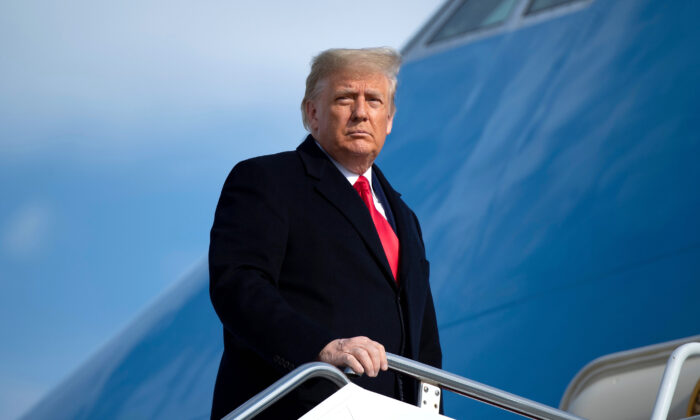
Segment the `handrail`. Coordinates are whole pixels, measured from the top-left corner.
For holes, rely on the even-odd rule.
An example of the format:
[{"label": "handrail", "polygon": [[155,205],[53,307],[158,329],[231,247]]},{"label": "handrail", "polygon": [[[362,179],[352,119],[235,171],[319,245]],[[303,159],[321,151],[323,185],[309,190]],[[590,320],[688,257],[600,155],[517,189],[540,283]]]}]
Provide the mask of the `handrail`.
[{"label": "handrail", "polygon": [[[388,367],[393,370],[456,393],[535,420],[586,420],[578,416],[501,390],[395,354],[387,353]],[[291,391],[294,387],[311,378],[318,377],[328,379],[341,388],[350,382],[346,375],[332,365],[320,362],[316,362],[303,365],[292,371],[227,415],[222,420],[245,420],[253,417]],[[700,355],[700,343],[687,343],[677,348],[669,357],[652,415],[650,420],[666,420],[670,407],[683,363],[691,356]]]},{"label": "handrail", "polygon": [[[585,420],[580,417],[574,415],[480,383],[391,353],[387,353],[388,367],[393,370],[408,375],[425,382],[437,385],[445,389],[526,417],[537,420]],[[303,365],[286,375],[233,411],[223,418],[223,420],[246,420],[256,415],[278,400],[304,381],[313,377],[323,377],[330,380],[340,388],[351,381],[337,368],[329,364],[318,362]]]},{"label": "handrail", "polygon": [[233,411],[224,417],[223,420],[242,420],[251,418],[259,413],[291,391],[294,388],[306,380],[313,378],[324,378],[331,381],[340,388],[351,382],[337,367],[319,361],[302,365],[286,375]]},{"label": "handrail", "polygon": [[700,343],[695,342],[693,343],[687,343],[676,348],[671,355],[667,363],[655,405],[652,413],[651,420],[666,420],[680,374],[681,368],[688,357],[695,355],[700,355]]},{"label": "handrail", "polygon": [[539,420],[585,420],[569,413],[480,383],[410,359],[393,354],[387,353],[388,364],[390,369],[406,374],[420,380],[437,385],[442,388],[529,418]]}]

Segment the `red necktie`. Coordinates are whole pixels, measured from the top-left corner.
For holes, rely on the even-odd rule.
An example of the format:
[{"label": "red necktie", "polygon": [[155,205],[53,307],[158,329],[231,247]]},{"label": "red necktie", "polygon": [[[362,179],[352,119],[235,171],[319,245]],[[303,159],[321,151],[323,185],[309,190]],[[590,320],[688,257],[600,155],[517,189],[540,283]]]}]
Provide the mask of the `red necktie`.
[{"label": "red necktie", "polygon": [[397,273],[398,275],[399,249],[399,240],[391,226],[381,213],[375,208],[371,190],[368,180],[364,176],[360,176],[353,186],[357,191],[369,210],[376,229],[395,280],[398,282]]}]

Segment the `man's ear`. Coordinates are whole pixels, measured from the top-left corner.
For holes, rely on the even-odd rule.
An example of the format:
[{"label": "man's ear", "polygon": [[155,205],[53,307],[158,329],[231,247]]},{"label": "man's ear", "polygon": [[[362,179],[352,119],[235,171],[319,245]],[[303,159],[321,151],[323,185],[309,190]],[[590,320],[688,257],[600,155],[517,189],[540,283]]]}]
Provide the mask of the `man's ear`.
[{"label": "man's ear", "polygon": [[310,130],[313,135],[318,128],[318,122],[317,109],[313,100],[307,100],[305,104],[305,109],[307,117]]},{"label": "man's ear", "polygon": [[389,115],[388,119],[387,130],[386,135],[390,134],[393,126],[393,120],[395,113],[394,111],[393,113]]}]

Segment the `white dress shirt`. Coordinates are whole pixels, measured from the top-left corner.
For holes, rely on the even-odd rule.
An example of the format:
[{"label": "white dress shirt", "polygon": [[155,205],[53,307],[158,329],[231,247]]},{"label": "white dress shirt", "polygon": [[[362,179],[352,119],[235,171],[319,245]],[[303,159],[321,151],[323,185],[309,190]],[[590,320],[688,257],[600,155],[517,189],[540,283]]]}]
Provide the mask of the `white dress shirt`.
[{"label": "white dress shirt", "polygon": [[[316,142],[317,146],[326,154],[331,161],[346,178],[352,187],[358,179],[360,175],[352,172],[347,169],[330,156],[323,148],[318,142]],[[371,166],[363,175],[368,181],[372,194],[374,205],[381,215],[386,219],[386,214],[383,206],[381,202],[379,201],[372,185],[372,170]]]}]

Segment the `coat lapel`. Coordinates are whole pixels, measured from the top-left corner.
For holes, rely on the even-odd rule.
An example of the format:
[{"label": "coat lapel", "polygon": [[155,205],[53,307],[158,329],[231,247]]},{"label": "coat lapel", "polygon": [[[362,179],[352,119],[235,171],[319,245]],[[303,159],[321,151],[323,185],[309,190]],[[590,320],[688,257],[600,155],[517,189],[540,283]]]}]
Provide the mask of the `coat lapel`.
[{"label": "coat lapel", "polygon": [[418,263],[414,246],[416,239],[413,235],[414,229],[412,228],[413,220],[408,208],[401,199],[401,194],[394,190],[388,182],[379,168],[374,164],[373,170],[382,186],[388,202],[391,207],[393,213],[400,245],[399,264],[399,284],[402,289],[410,287],[412,274],[417,273],[416,263]]},{"label": "coat lapel", "polygon": [[315,139],[310,134],[297,150],[305,166],[308,176],[313,178],[316,191],[325,198],[344,215],[359,234],[383,272],[385,277],[396,287],[388,262],[372,220],[367,208],[357,193],[333,164],[315,143]]},{"label": "coat lapel", "polygon": [[404,307],[410,343],[410,357],[414,358],[418,356],[420,333],[425,305],[429,276],[427,263],[424,259],[424,246],[420,237],[419,228],[413,214],[400,197],[401,195],[393,189],[381,172],[375,165],[373,169],[384,190],[388,202],[393,212],[400,244],[399,279],[399,292],[406,300]]}]

